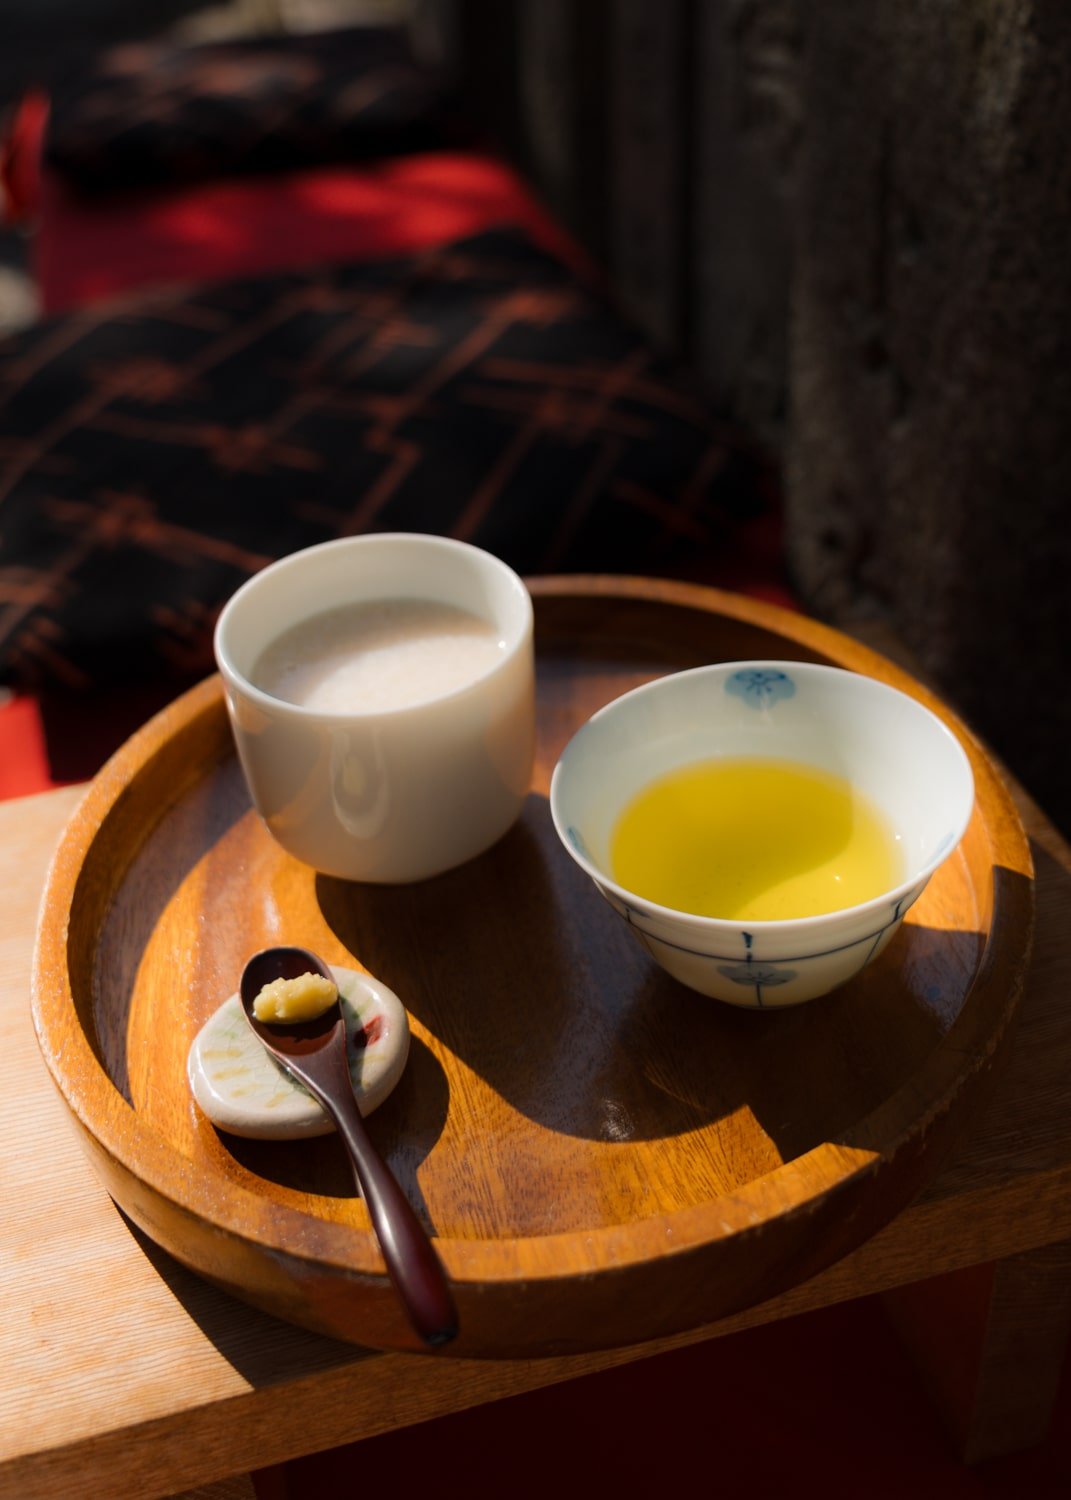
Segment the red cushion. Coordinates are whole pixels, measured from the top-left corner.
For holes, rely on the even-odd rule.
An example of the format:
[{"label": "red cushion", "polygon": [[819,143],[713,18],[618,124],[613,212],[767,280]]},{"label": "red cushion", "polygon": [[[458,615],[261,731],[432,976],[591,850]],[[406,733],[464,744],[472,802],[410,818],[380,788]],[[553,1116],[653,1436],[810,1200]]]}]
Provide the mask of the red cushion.
[{"label": "red cushion", "polygon": [[47,752],[40,708],[32,697],[19,696],[0,703],[0,800],[27,795],[45,790],[58,783],[52,778]]},{"label": "red cushion", "polygon": [[88,780],[131,735],[177,696],[174,685],[163,678],[100,689],[91,696],[48,689],[37,695],[21,694],[0,698],[0,801]]},{"label": "red cushion", "polygon": [[583,259],[513,172],[494,158],[472,153],[436,153],[388,160],[369,168],[328,167],[282,174],[272,178],[231,179],[101,201],[80,198],[48,171],[42,178],[40,225],[34,244],[34,265],[45,312],[56,312],[146,285],[211,281],[272,271],[297,269],[323,262],[346,262],[426,249],[501,223],[521,224],[544,246],[576,264]]},{"label": "red cushion", "polygon": [[33,90],[26,93],[13,108],[0,137],[0,222],[15,224],[32,223],[39,211],[42,149],[49,112],[48,98],[43,92]]}]

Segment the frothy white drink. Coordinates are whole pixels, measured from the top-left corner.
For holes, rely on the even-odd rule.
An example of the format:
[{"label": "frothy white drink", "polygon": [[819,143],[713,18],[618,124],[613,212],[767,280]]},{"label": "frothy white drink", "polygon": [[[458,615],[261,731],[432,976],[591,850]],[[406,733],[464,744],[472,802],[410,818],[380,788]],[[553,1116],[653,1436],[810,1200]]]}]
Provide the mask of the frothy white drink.
[{"label": "frothy white drink", "polygon": [[476,681],[503,659],[505,647],[493,625],[476,615],[449,605],[417,599],[391,599],[350,604],[321,613],[288,629],[264,650],[250,675],[256,685],[274,697],[326,713],[362,713],[396,709],[433,700]]}]

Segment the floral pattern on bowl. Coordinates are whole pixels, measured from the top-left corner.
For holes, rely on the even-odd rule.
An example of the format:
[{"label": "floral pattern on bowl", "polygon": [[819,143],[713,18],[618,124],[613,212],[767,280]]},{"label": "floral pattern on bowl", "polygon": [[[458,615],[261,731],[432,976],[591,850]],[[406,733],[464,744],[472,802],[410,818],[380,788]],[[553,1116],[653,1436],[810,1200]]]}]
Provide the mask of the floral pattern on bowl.
[{"label": "floral pattern on bowl", "polygon": [[740,698],[751,707],[758,709],[768,709],[776,702],[793,697],[796,691],[796,686],[791,676],[783,670],[767,669],[744,669],[734,673],[726,680],[725,691]]}]

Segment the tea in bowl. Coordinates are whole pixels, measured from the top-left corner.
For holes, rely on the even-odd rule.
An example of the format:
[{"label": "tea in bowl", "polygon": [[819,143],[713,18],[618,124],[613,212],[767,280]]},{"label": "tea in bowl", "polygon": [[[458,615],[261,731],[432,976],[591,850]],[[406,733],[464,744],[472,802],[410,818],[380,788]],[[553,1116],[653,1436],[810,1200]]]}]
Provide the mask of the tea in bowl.
[{"label": "tea in bowl", "polygon": [[475,857],[504,834],[519,815],[529,789],[534,752],[534,662],[532,601],[520,577],[497,558],[468,544],[426,534],[385,533],[336,540],[289,555],[253,576],[227,603],[216,626],[215,649],[238,753],[254,804],[277,842],[299,859],[329,876],[375,883],[399,883],[429,878]]},{"label": "tea in bowl", "polygon": [[969,759],[953,733],[916,699],[874,679],[839,668],[783,661],[728,662],[673,674],[626,693],[595,714],[569,741],[553,773],[550,800],[554,825],[565,847],[662,968],[697,992],[746,1008],[779,1008],[820,997],[849,980],[883,950],[936,869],[956,848],[970,821],[975,791]]}]

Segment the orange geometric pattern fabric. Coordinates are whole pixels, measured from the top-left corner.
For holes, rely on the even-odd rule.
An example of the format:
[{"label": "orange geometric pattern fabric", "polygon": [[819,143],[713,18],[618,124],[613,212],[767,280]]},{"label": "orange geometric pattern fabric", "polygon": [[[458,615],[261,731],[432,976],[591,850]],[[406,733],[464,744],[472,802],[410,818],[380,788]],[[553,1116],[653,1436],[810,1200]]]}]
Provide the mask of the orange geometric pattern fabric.
[{"label": "orange geometric pattern fabric", "polygon": [[771,519],[763,457],[697,395],[695,389],[570,271],[518,230],[500,230],[405,258],[234,282],[55,317],[0,345],[0,681],[31,688],[49,683],[79,687],[164,673],[182,681],[212,670],[211,631],[221,605],[250,574],[276,557],[326,539],[372,530],[418,530],[460,537],[495,552],[523,573],[580,570],[694,574],[700,561],[710,582],[732,583],[740,546]]},{"label": "orange geometric pattern fabric", "polygon": [[403,28],[367,26],[330,33],[242,38],[192,46],[165,40],[126,41],[56,73],[50,86],[51,110],[45,153],[46,166],[85,194],[114,193],[121,190],[339,162],[357,162],[459,143],[467,134],[435,78],[415,62]]}]

